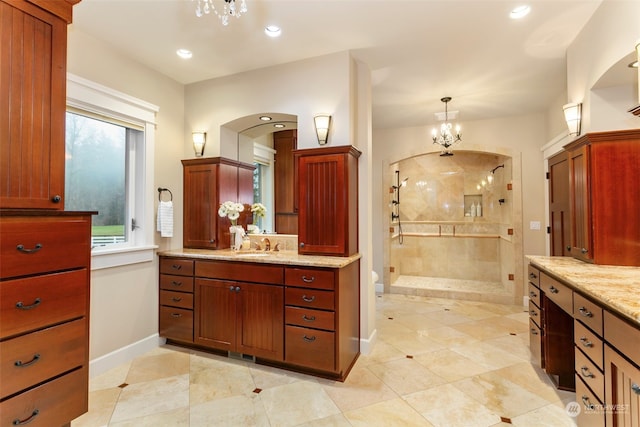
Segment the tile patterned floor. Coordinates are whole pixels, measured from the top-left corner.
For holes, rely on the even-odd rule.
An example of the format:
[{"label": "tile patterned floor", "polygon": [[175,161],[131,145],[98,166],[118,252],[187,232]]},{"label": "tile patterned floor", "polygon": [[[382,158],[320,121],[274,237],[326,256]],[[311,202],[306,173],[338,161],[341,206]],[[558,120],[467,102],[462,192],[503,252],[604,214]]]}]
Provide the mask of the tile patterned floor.
[{"label": "tile patterned floor", "polygon": [[400,275],[390,287],[390,293],[439,298],[459,299],[507,304],[513,303],[513,293],[501,283],[472,280],[466,280],[419,276]]},{"label": "tile patterned floor", "polygon": [[360,357],[346,381],[341,383],[171,346],[162,347],[90,380],[90,411],[72,423],[72,427],[125,426],[137,427],[152,426],[409,426],[576,426],[565,410],[566,403],[575,401],[575,394],[556,390],[544,373],[530,364],[528,345],[528,316],[523,307],[479,302],[386,294],[377,296],[377,314],[378,341],[371,355]]}]

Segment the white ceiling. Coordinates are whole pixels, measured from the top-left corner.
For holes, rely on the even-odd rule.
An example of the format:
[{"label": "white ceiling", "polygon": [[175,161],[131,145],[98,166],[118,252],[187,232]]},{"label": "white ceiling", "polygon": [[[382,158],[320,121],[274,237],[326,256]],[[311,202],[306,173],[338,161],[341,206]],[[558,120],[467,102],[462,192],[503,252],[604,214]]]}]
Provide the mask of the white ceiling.
[{"label": "white ceiling", "polygon": [[[248,12],[239,19],[233,18],[225,28],[214,15],[195,16],[195,0],[84,0],[74,7],[74,27],[112,45],[123,53],[184,84],[350,49],[355,58],[367,64],[372,71],[373,126],[377,128],[429,125],[436,122],[435,113],[443,111],[442,96],[452,96],[449,110],[457,110],[459,122],[543,111],[565,90],[566,73],[565,60],[566,49],[600,4],[601,0],[528,0],[533,12],[519,22],[508,17],[510,10],[521,3],[513,1],[455,0],[247,0]],[[263,30],[269,23],[282,27],[282,37],[275,39],[265,36]],[[193,58],[185,62],[174,54],[179,47],[193,50]],[[214,0],[219,7],[224,0]]]}]

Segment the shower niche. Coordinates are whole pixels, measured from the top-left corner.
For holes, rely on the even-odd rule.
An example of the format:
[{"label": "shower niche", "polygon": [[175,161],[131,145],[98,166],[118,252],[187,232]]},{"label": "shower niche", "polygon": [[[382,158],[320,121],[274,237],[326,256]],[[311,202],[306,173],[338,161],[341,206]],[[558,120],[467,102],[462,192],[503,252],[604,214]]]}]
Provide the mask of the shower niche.
[{"label": "shower niche", "polygon": [[469,218],[482,217],[483,211],[483,194],[470,194],[468,195],[464,195],[464,217]]}]

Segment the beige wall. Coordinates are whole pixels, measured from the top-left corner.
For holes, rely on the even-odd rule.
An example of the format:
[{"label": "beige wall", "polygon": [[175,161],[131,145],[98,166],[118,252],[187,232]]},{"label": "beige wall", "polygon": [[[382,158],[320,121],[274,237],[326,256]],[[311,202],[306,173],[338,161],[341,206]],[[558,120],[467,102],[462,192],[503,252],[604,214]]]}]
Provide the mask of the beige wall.
[{"label": "beige wall", "polygon": [[[77,30],[71,25],[69,29],[68,72],[159,106],[155,139],[155,164],[154,181],[151,185],[151,191],[160,186],[171,189],[175,207],[174,216],[174,238],[161,238],[155,233],[155,243],[162,249],[182,247],[182,176],[180,160],[184,155],[183,134],[184,98],[182,85],[112,50],[108,45]],[[158,314],[157,257],[151,262],[141,263],[122,267],[99,270],[92,273],[90,319],[90,359],[96,359],[150,337],[158,332]],[[149,206],[155,213],[158,196],[154,194],[155,206]]]}]

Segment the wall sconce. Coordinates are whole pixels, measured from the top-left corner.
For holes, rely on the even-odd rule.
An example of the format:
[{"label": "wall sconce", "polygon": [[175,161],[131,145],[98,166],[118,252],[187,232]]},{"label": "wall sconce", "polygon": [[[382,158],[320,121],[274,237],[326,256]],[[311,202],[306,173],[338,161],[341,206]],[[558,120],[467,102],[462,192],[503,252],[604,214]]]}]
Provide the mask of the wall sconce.
[{"label": "wall sconce", "polygon": [[327,143],[329,131],[330,131],[331,117],[330,115],[319,115],[314,117],[314,121],[319,145],[324,145]]},{"label": "wall sconce", "polygon": [[203,156],[204,151],[204,147],[206,143],[206,132],[199,131],[197,132],[193,132],[192,134],[193,146],[195,153],[196,157],[200,157]]},{"label": "wall sconce", "polygon": [[576,136],[580,135],[581,129],[581,103],[570,103],[563,106],[564,113],[570,136]]}]

